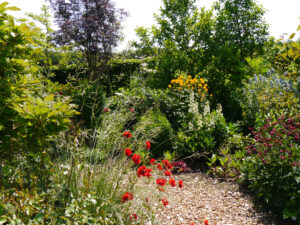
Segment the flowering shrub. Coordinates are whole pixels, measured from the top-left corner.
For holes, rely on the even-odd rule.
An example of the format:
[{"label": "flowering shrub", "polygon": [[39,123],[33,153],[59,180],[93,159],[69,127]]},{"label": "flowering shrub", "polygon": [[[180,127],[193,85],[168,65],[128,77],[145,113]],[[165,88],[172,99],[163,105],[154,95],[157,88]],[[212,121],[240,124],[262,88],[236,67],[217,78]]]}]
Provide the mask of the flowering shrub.
[{"label": "flowering shrub", "polygon": [[289,218],[296,217],[300,222],[300,195],[299,191],[300,171],[300,141],[299,137],[300,133],[300,117],[288,118],[282,116],[275,120],[267,119],[262,127],[252,130],[253,135],[255,140],[253,144],[247,147],[247,151],[248,157],[245,158],[241,168],[241,182],[248,185],[252,190],[256,192],[258,197],[262,199],[270,206],[282,212],[284,218]]},{"label": "flowering shrub", "polygon": [[171,85],[170,83],[168,87],[171,89],[179,90],[185,90],[192,91],[196,93],[201,97],[201,101],[202,101],[207,98],[208,94],[208,89],[207,85],[204,80],[205,79],[199,78],[201,79],[193,78],[190,75],[185,78],[181,75],[176,79],[171,80]]},{"label": "flowering shrub", "polygon": [[275,70],[269,70],[266,78],[261,75],[257,76],[255,73],[254,77],[249,79],[244,88],[242,97],[240,100],[240,104],[242,108],[243,123],[245,128],[252,127],[256,124],[259,126],[261,126],[264,120],[268,118],[276,119],[280,116],[284,116],[293,117],[299,114],[299,94],[297,89],[295,85],[296,82],[283,76],[279,76],[275,74]]},{"label": "flowering shrub", "polygon": [[197,113],[189,125],[189,128],[178,132],[176,139],[174,139],[173,147],[179,155],[190,155],[196,153],[208,153],[208,154],[217,152],[219,147],[223,144],[229,135],[228,127],[224,117],[223,118],[222,109],[220,106],[215,110],[211,112],[208,103],[204,106],[204,111],[201,113]]}]

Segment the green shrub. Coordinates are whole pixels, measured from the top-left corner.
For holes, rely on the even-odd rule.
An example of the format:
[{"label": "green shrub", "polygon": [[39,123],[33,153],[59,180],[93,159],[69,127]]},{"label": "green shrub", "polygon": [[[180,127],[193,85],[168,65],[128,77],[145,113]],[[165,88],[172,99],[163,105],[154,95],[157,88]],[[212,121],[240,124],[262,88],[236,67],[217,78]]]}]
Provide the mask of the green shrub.
[{"label": "green shrub", "polygon": [[229,134],[229,131],[224,117],[223,116],[221,107],[220,105],[218,109],[211,112],[207,101],[207,104],[203,112],[203,113],[196,114],[196,118],[189,124],[189,129],[179,131],[174,141],[174,148],[179,155],[186,156],[194,154],[206,154],[217,153],[218,149],[224,142],[227,138]]},{"label": "green shrub", "polygon": [[295,217],[299,223],[300,221],[300,195],[299,191],[300,173],[300,143],[299,139],[300,129],[300,117],[289,118],[281,116],[276,120],[267,119],[263,125],[263,126],[252,131],[255,140],[253,144],[247,147],[247,155],[244,159],[240,169],[241,173],[240,181],[256,193],[257,198],[263,200],[269,207],[279,211],[282,213],[284,218],[291,218]]},{"label": "green shrub", "polygon": [[240,99],[240,103],[242,108],[243,124],[245,128],[252,127],[255,125],[261,126],[264,120],[268,118],[277,118],[281,116],[293,117],[297,115],[299,110],[297,106],[298,106],[299,102],[298,91],[295,86],[295,83],[292,79],[288,80],[281,76],[276,75],[274,70],[270,70],[272,71],[268,71],[268,77],[254,75],[253,79],[250,78],[248,83],[246,83],[243,92],[242,98]]},{"label": "green shrub", "polygon": [[78,104],[78,110],[81,114],[77,116],[77,120],[83,122],[86,127],[91,128],[95,127],[97,126],[99,122],[100,116],[103,111],[105,100],[104,92],[103,92],[101,84],[98,82],[94,82],[86,80],[81,80],[80,79],[79,84],[75,85],[74,89],[75,89],[72,94],[73,96],[73,101],[77,106]]},{"label": "green shrub", "polygon": [[116,109],[124,109],[128,110],[132,108],[133,108],[138,115],[142,115],[148,110],[151,108],[159,108],[161,99],[163,97],[164,93],[164,91],[151,89],[147,87],[137,87],[130,90],[128,89],[119,89],[119,91],[112,97],[110,99],[107,104],[109,108],[113,110]]},{"label": "green shrub", "polygon": [[151,141],[151,149],[150,151],[153,156],[158,157],[163,156],[163,153],[172,148],[172,140],[173,130],[170,123],[167,119],[164,114],[162,114],[158,109],[155,109],[151,110],[141,117],[139,121],[136,126],[135,131],[136,132],[138,131],[139,134],[147,134],[153,132],[157,133],[156,134]]}]

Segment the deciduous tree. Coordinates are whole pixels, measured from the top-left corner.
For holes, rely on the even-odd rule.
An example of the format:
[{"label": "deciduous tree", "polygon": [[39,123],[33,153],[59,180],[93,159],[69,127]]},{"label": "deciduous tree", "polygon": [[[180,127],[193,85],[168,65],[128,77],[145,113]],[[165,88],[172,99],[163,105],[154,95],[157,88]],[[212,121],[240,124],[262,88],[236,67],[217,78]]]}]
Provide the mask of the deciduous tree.
[{"label": "deciduous tree", "polygon": [[[127,13],[121,9],[117,9],[111,0],[50,0],[52,8],[54,9],[56,22],[58,23],[60,29],[56,33],[56,39],[59,44],[73,44],[84,53],[90,73],[90,78],[93,80],[97,79],[99,71],[106,76],[108,90],[107,91],[109,96],[111,93],[111,85],[110,78],[107,73],[105,74],[103,65],[108,61],[111,56],[113,48],[116,47],[121,36],[121,21],[126,17]],[[102,71],[99,70],[101,63],[102,65]]]}]

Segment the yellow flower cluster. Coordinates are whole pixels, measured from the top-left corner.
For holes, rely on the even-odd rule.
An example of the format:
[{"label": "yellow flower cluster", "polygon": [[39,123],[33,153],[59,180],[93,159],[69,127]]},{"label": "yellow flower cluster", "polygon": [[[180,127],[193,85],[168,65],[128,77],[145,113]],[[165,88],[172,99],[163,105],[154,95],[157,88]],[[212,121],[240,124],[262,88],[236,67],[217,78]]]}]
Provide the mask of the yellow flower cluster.
[{"label": "yellow flower cluster", "polygon": [[203,100],[208,94],[208,87],[204,80],[202,78],[198,79],[196,78],[192,78],[190,75],[186,78],[182,77],[184,76],[180,76],[176,79],[173,79],[169,85],[168,87],[173,89],[182,90],[192,90],[199,94],[202,98]]}]

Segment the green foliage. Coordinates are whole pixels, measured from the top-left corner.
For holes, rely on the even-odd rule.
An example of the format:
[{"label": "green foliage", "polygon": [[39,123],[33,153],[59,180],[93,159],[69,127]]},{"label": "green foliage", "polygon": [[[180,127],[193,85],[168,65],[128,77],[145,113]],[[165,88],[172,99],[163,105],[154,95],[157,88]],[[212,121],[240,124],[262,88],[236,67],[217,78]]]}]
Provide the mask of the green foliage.
[{"label": "green foliage", "polygon": [[29,148],[28,152],[32,151],[36,152],[43,148],[47,142],[62,130],[65,130],[68,126],[70,122],[69,118],[75,114],[75,110],[71,109],[75,106],[70,105],[70,98],[61,96],[55,96],[55,93],[48,93],[44,89],[41,78],[36,78],[30,75],[25,76],[19,76],[14,80],[7,79],[5,85],[1,86],[2,94],[0,99],[1,107],[1,150],[2,154],[12,157],[15,155],[6,149],[14,149],[15,153]]},{"label": "green foliage", "polygon": [[295,83],[293,80],[285,78],[281,76],[275,75],[274,69],[270,69],[272,70],[267,72],[268,77],[254,75],[254,77],[249,79],[249,82],[245,84],[245,87],[243,91],[243,94],[240,99],[240,103],[243,110],[243,122],[245,128],[252,127],[255,125],[261,125],[261,121],[263,121],[268,118],[277,118],[282,115],[293,117],[297,115],[298,113],[297,105],[299,104],[298,90],[295,87]]},{"label": "green foliage", "polygon": [[79,83],[77,80],[73,81],[72,82],[74,86],[74,90],[72,94],[73,102],[78,106],[78,110],[81,114],[76,117],[79,122],[83,122],[85,127],[92,128],[98,126],[100,120],[100,116],[103,111],[105,100],[104,93],[101,86],[100,82],[94,81],[94,82],[86,80],[79,80]]},{"label": "green foliage", "polygon": [[170,123],[167,119],[164,114],[163,114],[157,109],[153,110],[151,110],[141,117],[139,122],[138,122],[136,126],[136,130],[139,130],[139,133],[148,133],[157,128],[156,135],[151,141],[151,154],[154,156],[158,157],[163,156],[163,153],[167,151],[172,149],[172,144],[173,131],[172,127]]},{"label": "green foliage", "polygon": [[30,59],[31,49],[29,45],[27,44],[31,42],[30,35],[30,29],[27,24],[23,23],[17,26],[13,17],[8,15],[6,11],[9,10],[19,10],[15,7],[6,7],[9,3],[5,2],[0,4],[0,77],[6,77],[11,76],[16,73],[25,73],[33,71],[32,65]]},{"label": "green foliage", "polygon": [[228,136],[229,132],[225,119],[223,116],[221,106],[216,110],[210,111],[209,105],[207,104],[203,112],[195,115],[195,119],[189,124],[189,129],[179,131],[175,139],[174,144],[174,148],[179,155],[188,156],[193,154],[208,155],[213,153],[217,153],[218,149],[224,142]]},{"label": "green foliage", "polygon": [[[116,92],[114,96],[111,97],[108,103],[108,107],[112,109],[126,109],[128,112],[132,107],[139,116],[140,116],[144,114],[146,112],[151,108],[159,108],[161,100],[164,96],[164,92],[165,91],[152,89],[141,85],[143,87],[135,87],[131,90],[122,88]],[[138,81],[141,82],[143,81]]]},{"label": "green foliage", "polygon": [[[33,42],[33,52],[32,57],[36,64],[39,65],[39,70],[46,76],[51,77],[53,69],[53,64],[51,55],[53,55],[53,52],[57,50],[53,43],[52,36],[51,36],[54,30],[51,27],[51,15],[49,9],[45,4],[41,8],[42,13],[38,15],[30,13],[26,15],[35,22],[27,22],[34,31]],[[35,23],[36,22],[40,24],[44,27],[42,28],[38,27]]]},{"label": "green foliage", "polygon": [[240,168],[241,174],[240,182],[246,185],[255,192],[257,198],[262,200],[270,207],[282,213],[284,218],[289,218],[296,217],[299,223],[300,201],[299,185],[300,163],[299,120],[299,116],[293,118],[281,117],[275,120],[266,120],[264,124],[252,132],[255,139],[254,143],[247,147],[247,157],[245,157]]},{"label": "green foliage", "polygon": [[279,49],[278,53],[274,61],[272,62],[275,68],[282,73],[285,73],[292,77],[299,77],[300,73],[300,42],[299,40],[295,41],[292,40],[295,35],[295,33],[293,33],[289,38],[287,41],[283,41],[279,40],[277,45]]},{"label": "green foliage", "polygon": [[0,57],[1,64],[0,85],[0,151],[3,162],[8,164],[9,170],[1,169],[0,171],[3,175],[0,180],[0,185],[14,185],[21,186],[20,182],[13,178],[14,171],[19,171],[13,167],[20,166],[22,176],[24,176],[24,186],[32,186],[31,177],[40,173],[39,178],[39,182],[44,185],[48,184],[51,165],[49,158],[49,153],[47,148],[59,133],[69,127],[71,117],[75,115],[74,105],[70,104],[71,99],[65,96],[55,95],[56,91],[55,85],[48,80],[43,78],[36,74],[37,67],[30,58],[32,50],[31,48],[33,41],[31,36],[34,31],[25,22],[15,26],[15,21],[13,17],[9,16],[5,13],[5,8],[6,4],[1,4],[0,31],[0,46],[1,50]]},{"label": "green foliage", "polygon": [[[114,93],[117,90],[122,87],[127,87],[131,77],[134,73],[140,69],[141,65],[143,62],[143,60],[137,59],[124,59],[116,57],[110,60],[108,64],[108,71],[111,81],[112,89]],[[105,83],[103,79],[101,83]],[[104,88],[106,89],[105,85]]]},{"label": "green foliage", "polygon": [[[130,203],[125,205],[121,202],[121,198],[124,193],[124,189],[134,190],[132,183],[136,182],[134,177],[128,173],[132,169],[127,166],[125,161],[111,161],[108,163],[97,167],[92,165],[87,164],[78,160],[75,160],[69,164],[57,164],[56,169],[52,171],[52,182],[51,187],[47,189],[47,192],[40,192],[34,188],[30,190],[24,188],[20,190],[15,189],[0,191],[0,222],[11,224],[70,224],[74,223],[81,224],[102,224],[106,225],[119,224],[127,225],[132,224],[128,217],[133,213],[137,213],[141,215],[139,219],[141,225],[145,221],[141,212],[148,212],[145,218],[149,220],[151,216],[151,212],[145,205],[141,204],[135,206]],[[127,179],[131,179],[129,183]]]},{"label": "green foliage", "polygon": [[167,0],[163,0],[163,6],[160,10],[160,14],[154,16],[157,22],[157,26],[153,26],[152,29],[148,29],[141,27],[136,30],[137,34],[140,38],[139,42],[135,42],[134,45],[137,48],[141,55],[153,57],[154,63],[149,65],[149,69],[154,69],[150,84],[155,87],[166,88],[167,86],[174,77],[176,71],[184,71],[192,75],[197,74],[200,69],[202,69],[209,60],[205,51],[203,50],[207,48],[212,32],[212,26],[213,22],[212,17],[212,11],[198,10],[195,5],[195,0],[185,0],[181,1]]},{"label": "green foliage", "polygon": [[235,89],[242,87],[242,81],[245,77],[248,65],[246,59],[247,57],[256,58],[261,55],[267,40],[267,26],[263,19],[264,12],[262,8],[256,4],[254,0],[219,0],[214,5],[216,16],[216,20],[214,26],[214,31],[213,40],[210,47],[212,58],[210,65],[203,72],[203,76],[207,78],[210,91],[214,96],[211,103],[214,109],[220,102],[222,105],[224,114],[227,120],[232,121],[236,121],[240,119],[241,111],[234,95]]},{"label": "green foliage", "polygon": [[244,157],[246,157],[245,147],[251,144],[253,139],[240,133],[238,133],[236,126],[230,123],[228,127],[229,129],[229,136],[222,146],[219,148],[219,152],[217,154],[213,154],[211,158],[207,158],[209,162],[207,164],[210,168],[207,173],[211,173],[216,176],[221,177],[232,177],[236,179],[240,177],[240,169],[243,162]]}]

